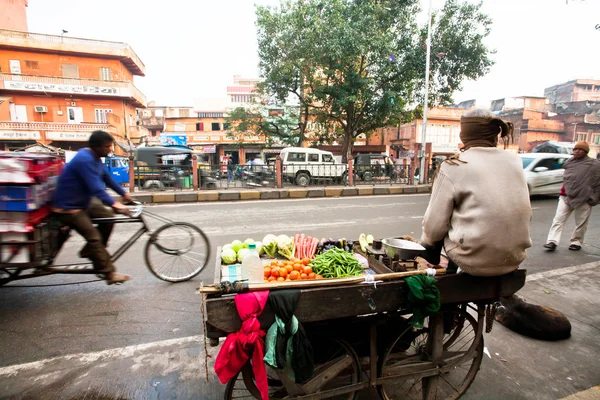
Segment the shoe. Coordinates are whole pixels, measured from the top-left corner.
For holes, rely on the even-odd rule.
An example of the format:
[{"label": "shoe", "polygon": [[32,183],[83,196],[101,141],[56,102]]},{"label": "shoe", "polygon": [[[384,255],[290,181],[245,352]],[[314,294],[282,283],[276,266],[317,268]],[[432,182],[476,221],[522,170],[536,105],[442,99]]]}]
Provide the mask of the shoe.
[{"label": "shoe", "polygon": [[115,272],[113,272],[106,275],[106,280],[108,285],[117,284],[121,284],[127,281],[132,279],[132,276]]},{"label": "shoe", "polygon": [[581,246],[576,244],[571,244],[568,248],[568,249],[573,251],[577,251],[581,250]]},{"label": "shoe", "polygon": [[557,247],[556,243],[552,242],[547,242],[543,247],[551,251],[554,251]]},{"label": "shoe", "polygon": [[86,249],[82,249],[79,253],[79,257],[82,258],[90,259],[90,255],[91,256],[88,250]]}]

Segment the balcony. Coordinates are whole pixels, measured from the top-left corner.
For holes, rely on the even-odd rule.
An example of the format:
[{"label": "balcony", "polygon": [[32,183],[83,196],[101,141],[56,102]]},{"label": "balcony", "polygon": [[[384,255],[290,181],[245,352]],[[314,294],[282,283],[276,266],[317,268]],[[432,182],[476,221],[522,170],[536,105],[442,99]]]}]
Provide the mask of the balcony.
[{"label": "balcony", "polygon": [[46,52],[65,53],[99,57],[115,59],[119,59],[134,75],[145,76],[145,66],[138,56],[128,44],[119,42],[113,42],[43,34],[32,33],[0,29],[0,47],[8,48],[21,49],[25,48],[30,50],[35,49]]},{"label": "balcony", "polygon": [[126,129],[128,129],[129,138],[132,140],[137,140],[146,137],[150,137],[150,132],[147,128],[140,126],[130,126]]},{"label": "balcony", "polygon": [[15,91],[85,95],[96,96],[104,96],[130,99],[134,102],[136,107],[146,107],[146,98],[132,83],[121,81],[108,81],[92,79],[55,77],[45,76],[13,74],[7,73],[0,73],[0,89]]},{"label": "balcony", "polygon": [[118,136],[116,128],[108,124],[92,123],[71,124],[65,123],[43,122],[18,122],[0,121],[0,140],[5,139],[39,140],[54,141],[86,141],[93,130],[104,130],[116,137]]}]

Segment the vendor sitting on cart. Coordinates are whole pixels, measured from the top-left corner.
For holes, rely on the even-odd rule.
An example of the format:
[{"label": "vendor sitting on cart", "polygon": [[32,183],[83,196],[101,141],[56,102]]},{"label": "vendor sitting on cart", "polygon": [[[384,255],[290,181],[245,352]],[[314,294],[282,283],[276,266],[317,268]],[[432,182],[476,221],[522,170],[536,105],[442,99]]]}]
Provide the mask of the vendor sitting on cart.
[{"label": "vendor sitting on cart", "polygon": [[109,155],[113,146],[113,137],[105,131],[94,131],[89,138],[88,147],[78,151],[74,158],[66,165],[59,178],[52,204],[52,210],[55,217],[63,223],[74,229],[88,242],[80,252],[80,257],[91,259],[94,269],[105,276],[108,284],[121,283],[131,279],[129,275],[117,273],[106,248],[113,224],[100,224],[98,228],[94,227],[91,218],[108,218],[113,217],[115,212],[121,214],[130,215],[129,209],[121,203],[114,200],[106,190],[105,185],[109,187],[122,196],[125,202],[131,202],[131,196],[106,173],[101,158]]},{"label": "vendor sitting on cart", "polygon": [[464,146],[459,156],[448,159],[440,165],[434,180],[430,202],[424,217],[421,244],[429,249],[428,261],[437,265],[442,244],[449,259],[449,273],[458,268],[463,272],[477,276],[494,276],[509,273],[517,269],[526,256],[526,249],[531,246],[529,226],[532,215],[528,191],[521,160],[514,152],[497,148],[499,134],[503,140],[506,148],[512,133],[512,125],[495,116],[489,110],[477,109],[462,114],[460,138]]}]

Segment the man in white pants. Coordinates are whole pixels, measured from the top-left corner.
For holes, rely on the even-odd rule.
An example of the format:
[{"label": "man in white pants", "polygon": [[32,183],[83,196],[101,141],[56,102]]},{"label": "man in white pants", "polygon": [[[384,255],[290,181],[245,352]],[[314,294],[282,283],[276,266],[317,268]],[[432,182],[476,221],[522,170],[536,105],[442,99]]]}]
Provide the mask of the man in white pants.
[{"label": "man in white pants", "polygon": [[561,190],[558,206],[546,243],[544,247],[553,252],[559,244],[564,224],[574,211],[576,227],[571,236],[569,250],[577,251],[581,249],[592,209],[600,200],[600,161],[588,157],[589,145],[585,142],[579,142],[574,146],[573,157],[565,162],[564,184]]}]

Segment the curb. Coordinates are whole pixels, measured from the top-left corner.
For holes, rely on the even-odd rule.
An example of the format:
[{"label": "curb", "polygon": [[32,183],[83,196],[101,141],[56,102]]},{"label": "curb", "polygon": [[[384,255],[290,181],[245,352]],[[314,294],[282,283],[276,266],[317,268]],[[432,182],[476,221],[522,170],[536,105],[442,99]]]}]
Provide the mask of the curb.
[{"label": "curb", "polygon": [[414,185],[412,186],[378,186],[356,187],[298,188],[269,189],[259,190],[253,189],[243,190],[214,190],[175,192],[160,192],[156,193],[140,192],[132,192],[133,199],[145,204],[152,203],[158,204],[173,203],[189,203],[225,201],[290,199],[348,197],[382,195],[401,195],[406,194],[429,193],[432,185]]}]

